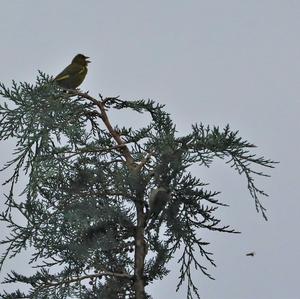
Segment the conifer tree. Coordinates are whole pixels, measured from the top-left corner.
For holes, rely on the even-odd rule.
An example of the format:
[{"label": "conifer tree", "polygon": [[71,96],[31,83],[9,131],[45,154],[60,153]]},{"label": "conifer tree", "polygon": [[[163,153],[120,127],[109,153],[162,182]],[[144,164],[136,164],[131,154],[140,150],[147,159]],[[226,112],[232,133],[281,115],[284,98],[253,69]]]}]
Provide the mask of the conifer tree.
[{"label": "conifer tree", "polygon": [[[147,292],[147,285],[165,277],[168,273],[168,263],[177,251],[181,253],[179,279],[177,289],[187,282],[187,298],[200,298],[198,288],[193,279],[192,273],[193,267],[212,279],[209,272],[203,264],[206,259],[213,267],[215,263],[208,248],[208,242],[198,236],[203,229],[221,232],[236,233],[234,229],[224,224],[214,215],[217,209],[226,205],[219,200],[219,192],[208,189],[206,182],[192,174],[191,167],[209,167],[216,158],[224,160],[234,170],[246,178],[247,187],[258,211],[266,220],[266,212],[259,197],[267,194],[257,187],[254,180],[258,176],[266,176],[264,169],[274,167],[274,161],[253,154],[254,145],[243,139],[227,125],[224,129],[197,124],[192,125],[190,133],[184,136],[176,131],[176,127],[163,105],[158,104],[151,100],[126,101],[116,97],[93,96],[77,90],[62,90],[54,84],[51,77],[40,73],[35,84],[13,82],[10,88],[0,84],[0,94],[3,100],[0,109],[0,140],[12,139],[17,143],[12,158],[1,170],[11,169],[12,173],[3,184],[9,185],[9,192],[5,196],[5,207],[0,213],[1,227],[9,226],[10,232],[1,242],[1,255],[0,266],[30,247],[33,253],[28,265],[36,272],[28,277],[17,269],[6,274],[4,283],[9,284],[21,282],[30,286],[28,291],[3,292],[0,298],[90,298],[134,298],[139,299],[152,298]],[[138,118],[148,114],[150,122],[142,128],[124,127],[112,123],[110,117],[116,110],[130,110],[133,117]],[[15,192],[20,176],[28,178],[21,195]],[[153,200],[149,208],[149,197]]]}]

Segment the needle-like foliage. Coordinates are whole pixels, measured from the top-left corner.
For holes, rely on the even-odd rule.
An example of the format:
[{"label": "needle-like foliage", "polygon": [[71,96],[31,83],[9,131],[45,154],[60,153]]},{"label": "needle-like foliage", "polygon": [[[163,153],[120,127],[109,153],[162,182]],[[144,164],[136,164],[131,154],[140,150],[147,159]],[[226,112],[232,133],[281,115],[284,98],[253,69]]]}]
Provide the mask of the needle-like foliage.
[{"label": "needle-like foliage", "polygon": [[[254,179],[258,176],[265,176],[264,169],[273,167],[274,162],[263,157],[258,157],[252,152],[255,146],[242,138],[228,126],[223,129],[195,124],[188,135],[182,136],[163,106],[151,100],[125,101],[118,98],[96,98],[76,90],[63,91],[53,83],[50,77],[40,72],[35,85],[14,82],[10,88],[0,83],[0,92],[3,102],[0,107],[0,140],[13,139],[16,144],[12,159],[5,164],[2,170],[11,169],[11,174],[3,184],[10,186],[5,198],[5,206],[0,215],[1,225],[9,228],[9,234],[0,242],[2,255],[0,261],[0,268],[12,258],[29,248],[33,251],[28,266],[36,270],[35,274],[27,276],[15,270],[8,274],[3,282],[8,284],[20,282],[28,284],[30,288],[26,294],[20,291],[0,294],[4,299],[13,298],[150,298],[145,289],[146,285],[168,274],[167,263],[179,252],[180,269],[178,287],[187,281],[187,298],[200,298],[192,274],[194,268],[212,279],[205,265],[205,260],[215,267],[212,255],[207,248],[208,242],[198,237],[200,229],[232,233],[237,232],[216,218],[215,212],[218,208],[226,205],[219,201],[219,192],[209,190],[203,179],[193,175],[192,167],[209,167],[216,158],[222,159],[246,179],[247,186],[258,210],[266,219],[266,211],[259,196],[267,194],[256,186]],[[141,118],[147,113],[150,117],[149,123],[143,128],[122,127],[112,124],[109,117],[115,110],[132,110],[132,117]],[[163,185],[170,191],[170,198],[163,210],[149,227],[151,219],[148,202],[151,190]],[[16,193],[16,186],[21,176],[28,179],[21,195]]]}]

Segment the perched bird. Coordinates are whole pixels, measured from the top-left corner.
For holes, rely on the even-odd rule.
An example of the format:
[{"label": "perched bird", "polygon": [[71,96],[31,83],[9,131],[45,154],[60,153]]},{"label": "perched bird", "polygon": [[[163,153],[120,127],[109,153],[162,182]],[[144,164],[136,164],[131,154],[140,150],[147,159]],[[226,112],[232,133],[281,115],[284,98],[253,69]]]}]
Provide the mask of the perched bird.
[{"label": "perched bird", "polygon": [[149,204],[150,209],[149,213],[149,217],[151,220],[151,224],[150,222],[149,226],[153,226],[152,225],[162,210],[163,210],[167,203],[170,199],[170,190],[162,186],[160,186],[152,191],[150,195]]},{"label": "perched bird", "polygon": [[69,65],[59,74],[54,78],[54,80],[60,87],[68,89],[74,89],[78,87],[83,81],[84,80],[88,70],[87,68],[87,64],[91,62],[87,59],[90,57],[85,56],[82,54],[77,54],[73,59],[70,65]]}]

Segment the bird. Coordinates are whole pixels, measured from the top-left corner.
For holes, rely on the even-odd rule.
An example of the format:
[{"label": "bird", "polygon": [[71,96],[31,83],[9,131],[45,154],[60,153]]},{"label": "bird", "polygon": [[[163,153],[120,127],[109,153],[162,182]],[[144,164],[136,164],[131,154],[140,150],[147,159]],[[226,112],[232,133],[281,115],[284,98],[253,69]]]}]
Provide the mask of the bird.
[{"label": "bird", "polygon": [[246,253],[246,256],[249,256],[254,257],[256,253],[254,251],[252,252]]},{"label": "bird", "polygon": [[160,186],[152,191],[150,195],[149,202],[149,206],[150,210],[149,213],[149,217],[151,220],[149,227],[151,227],[161,212],[165,207],[167,203],[170,199],[170,190],[162,186]]},{"label": "bird", "polygon": [[88,71],[87,66],[90,61],[87,59],[90,58],[82,54],[77,54],[73,59],[70,65],[69,65],[60,73],[54,78],[54,82],[59,86],[66,89],[74,89],[78,87],[84,80]]}]

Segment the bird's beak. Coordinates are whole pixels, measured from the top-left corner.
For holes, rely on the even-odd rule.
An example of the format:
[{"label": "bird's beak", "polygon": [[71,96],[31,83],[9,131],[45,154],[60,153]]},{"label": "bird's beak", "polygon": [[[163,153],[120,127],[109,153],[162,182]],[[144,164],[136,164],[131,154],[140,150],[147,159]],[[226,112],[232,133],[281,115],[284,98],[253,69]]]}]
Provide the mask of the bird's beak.
[{"label": "bird's beak", "polygon": [[85,59],[86,63],[90,63],[91,61],[87,59],[91,58],[86,56],[85,55]]}]

